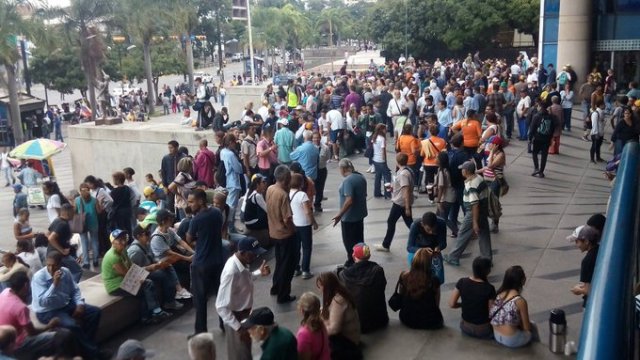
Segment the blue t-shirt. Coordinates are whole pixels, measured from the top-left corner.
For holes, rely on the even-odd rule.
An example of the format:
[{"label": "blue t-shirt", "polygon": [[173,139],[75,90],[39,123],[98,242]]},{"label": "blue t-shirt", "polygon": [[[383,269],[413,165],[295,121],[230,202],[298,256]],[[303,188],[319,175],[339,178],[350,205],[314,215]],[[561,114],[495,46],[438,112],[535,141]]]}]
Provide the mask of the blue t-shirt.
[{"label": "blue t-shirt", "polygon": [[350,176],[345,177],[339,188],[339,195],[340,207],[342,207],[347,197],[351,197],[353,202],[351,206],[343,216],[341,220],[344,222],[354,222],[363,220],[368,214],[366,202],[367,190],[367,185],[366,180],[363,175],[357,172],[353,172]]},{"label": "blue t-shirt", "polygon": [[286,127],[283,126],[282,128],[278,130],[275,134],[274,141],[278,148],[278,160],[282,163],[289,163],[292,161],[290,155],[293,150],[294,139],[295,137],[294,133]]},{"label": "blue t-shirt", "polygon": [[196,241],[195,254],[192,262],[194,266],[215,265],[224,264],[222,244],[222,230],[223,220],[221,212],[216,208],[209,208],[201,211],[191,219],[188,232],[191,236]]},{"label": "blue t-shirt", "polygon": [[[85,215],[85,220],[86,230],[93,231],[98,229],[98,218],[96,206],[96,199],[92,196],[89,201],[81,200],[81,197],[77,197],[75,200],[76,212],[79,213],[83,211]],[[82,207],[80,202],[82,201]]]}]

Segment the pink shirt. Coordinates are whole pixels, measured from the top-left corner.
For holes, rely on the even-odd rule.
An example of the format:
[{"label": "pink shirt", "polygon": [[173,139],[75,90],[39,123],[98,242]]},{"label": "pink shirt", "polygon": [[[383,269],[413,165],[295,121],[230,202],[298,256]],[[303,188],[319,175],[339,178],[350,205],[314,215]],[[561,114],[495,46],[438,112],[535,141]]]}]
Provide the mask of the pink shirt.
[{"label": "pink shirt", "polygon": [[312,332],[305,326],[301,326],[298,330],[296,337],[297,337],[297,345],[298,353],[310,353],[312,359],[323,360],[330,360],[330,354],[329,341],[327,333],[324,329],[321,331]]},{"label": "pink shirt", "polygon": [[0,295],[0,315],[0,325],[11,325],[17,330],[16,347],[20,346],[28,335],[26,327],[31,322],[28,308],[18,296],[11,292],[11,290],[7,288]]},{"label": "pink shirt", "polygon": [[257,154],[258,152],[258,168],[264,170],[270,169],[272,163],[277,165],[277,151],[272,151],[266,156],[260,156],[260,153],[264,151],[270,147],[273,143],[267,142],[263,137],[257,144],[256,149]]},{"label": "pink shirt", "polygon": [[193,166],[194,168],[194,175],[197,180],[202,181],[206,183],[208,187],[214,187],[214,170],[216,162],[216,156],[212,151],[208,149],[204,149],[199,151],[196,155]]}]

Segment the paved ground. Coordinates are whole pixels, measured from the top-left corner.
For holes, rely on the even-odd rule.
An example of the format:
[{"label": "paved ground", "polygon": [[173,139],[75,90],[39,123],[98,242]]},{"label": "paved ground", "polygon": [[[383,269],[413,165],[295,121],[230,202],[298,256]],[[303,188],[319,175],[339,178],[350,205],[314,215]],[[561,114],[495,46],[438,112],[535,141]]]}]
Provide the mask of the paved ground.
[{"label": "paved ground", "polygon": [[[588,148],[590,144],[579,139],[579,132],[575,130],[562,137],[561,155],[550,157],[545,179],[530,177],[532,164],[523,142],[514,141],[506,150],[508,163],[506,174],[511,186],[510,192],[503,200],[504,215],[501,221],[501,233],[492,236],[495,268],[489,280],[498,288],[505,269],[514,264],[523,265],[528,278],[524,293],[528,301],[533,320],[539,323],[542,342],[520,350],[505,349],[490,341],[481,341],[461,336],[457,326],[461,313],[445,306],[456,279],[471,274],[471,259],[479,253],[477,245],[473,241],[459,268],[445,266],[446,280],[443,290],[441,304],[446,327],[437,331],[416,331],[407,329],[400,324],[397,313],[390,312],[391,322],[387,330],[363,337],[366,359],[424,359],[434,355],[451,359],[487,359],[506,358],[523,359],[556,358],[547,350],[548,336],[547,315],[552,308],[562,308],[568,313],[569,339],[577,340],[582,318],[581,299],[571,294],[568,289],[578,280],[581,253],[564,239],[576,226],[583,224],[590,215],[596,212],[604,212],[610,189],[602,174],[602,165],[590,165],[588,161]],[[174,319],[153,327],[133,327],[104,345],[115,349],[125,338],[136,338],[158,351],[157,359],[177,359],[186,357],[186,336],[193,331],[194,310],[188,310]],[[332,270],[345,259],[339,228],[330,226],[330,219],[337,211],[337,189],[340,179],[334,163],[330,165],[325,212],[317,217],[320,227],[314,234],[312,269],[315,274]],[[405,247],[408,230],[399,223],[390,254],[374,252],[372,259],[384,266],[388,282],[387,297],[393,292],[393,286],[401,270],[406,269],[406,254]],[[382,241],[390,202],[372,197],[373,175],[367,174],[369,215],[366,221],[365,237],[370,245]],[[275,311],[277,322],[294,331],[300,323],[294,305],[278,305],[268,293],[270,278],[256,280],[255,306],[269,306]],[[10,230],[12,221],[10,214],[12,195],[10,188],[1,188],[0,193],[0,228],[4,230],[0,239],[0,248],[11,249],[14,243]],[[53,158],[63,192],[72,188],[69,149]],[[223,334],[218,329],[213,298],[209,305],[209,327],[216,338],[219,354],[225,354]],[[305,291],[315,291],[315,281],[296,278],[293,282],[293,295],[299,295]],[[47,224],[45,211],[33,209],[32,222],[36,230],[43,230]],[[415,217],[434,208],[429,206],[425,197],[419,197],[416,202]],[[358,155],[353,159],[358,171],[366,171],[366,159]]]}]

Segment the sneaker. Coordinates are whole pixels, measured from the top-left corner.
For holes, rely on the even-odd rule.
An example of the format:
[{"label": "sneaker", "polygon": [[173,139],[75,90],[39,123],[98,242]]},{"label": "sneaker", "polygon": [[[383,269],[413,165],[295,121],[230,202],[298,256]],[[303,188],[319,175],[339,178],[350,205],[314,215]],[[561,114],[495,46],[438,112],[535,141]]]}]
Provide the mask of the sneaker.
[{"label": "sneaker", "polygon": [[292,276],[297,277],[302,275],[302,272],[299,270],[295,270],[294,275]]},{"label": "sneaker", "polygon": [[314,274],[310,272],[303,272],[302,275],[302,279],[306,280],[310,279],[314,277]]},{"label": "sneaker", "polygon": [[491,226],[490,231],[492,233],[497,233],[499,232],[499,228],[498,224],[493,223]]},{"label": "sneaker", "polygon": [[375,172],[375,168],[372,164],[367,170],[366,172],[369,173],[373,173]]},{"label": "sneaker", "polygon": [[324,212],[323,211],[322,207],[316,207],[315,206],[314,211],[318,213]]},{"label": "sneaker", "polygon": [[354,152],[355,154],[359,154],[362,152],[359,150],[355,150]]},{"label": "sneaker", "polygon": [[93,267],[96,269],[99,269],[99,265],[98,261],[94,261],[93,263]]},{"label": "sneaker", "polygon": [[167,310],[175,310],[173,311],[181,310],[184,306],[184,305],[177,301],[173,301],[173,302],[165,304],[164,309]]},{"label": "sneaker", "polygon": [[90,265],[88,264],[83,264],[82,267],[83,269],[88,270],[90,269]]},{"label": "sneaker", "polygon": [[374,247],[376,251],[385,252],[390,252],[390,249],[385,247],[381,244],[376,244]]},{"label": "sneaker", "polygon": [[580,138],[583,138],[581,139],[587,142],[590,142],[591,140],[585,135],[584,135]]},{"label": "sneaker", "polygon": [[454,266],[460,266],[459,260],[455,260],[450,258],[448,254],[443,256],[443,260],[448,264]]},{"label": "sneaker", "polygon": [[174,315],[170,313],[165,311],[160,310],[159,312],[153,314],[152,317],[152,318],[162,320],[169,318],[173,316]]},{"label": "sneaker", "polygon": [[186,289],[182,288],[181,290],[177,291],[175,297],[173,297],[177,300],[184,299],[188,299],[192,297],[192,294],[188,291]]}]

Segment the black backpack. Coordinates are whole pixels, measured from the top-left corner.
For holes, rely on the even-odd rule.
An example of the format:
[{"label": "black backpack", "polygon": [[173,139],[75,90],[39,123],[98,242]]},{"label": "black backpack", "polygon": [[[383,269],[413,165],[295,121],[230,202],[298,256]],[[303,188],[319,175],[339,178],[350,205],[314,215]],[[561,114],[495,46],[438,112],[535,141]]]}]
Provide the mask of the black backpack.
[{"label": "black backpack", "polygon": [[218,186],[222,187],[226,187],[226,169],[225,165],[220,156],[220,152],[218,151],[217,155],[217,159],[219,159],[218,164],[218,166],[216,172],[214,176],[214,179],[217,185]]},{"label": "black backpack", "polygon": [[[250,194],[245,201],[244,219],[245,225],[248,229],[253,229],[257,230],[264,229],[267,225],[267,213],[257,204],[256,197],[256,193]],[[256,220],[258,221],[251,224],[246,224],[247,221],[251,221]]]},{"label": "black backpack", "polygon": [[549,139],[552,135],[553,131],[553,120],[550,114],[543,114],[539,124],[536,130],[536,138],[539,140],[545,140]]}]

